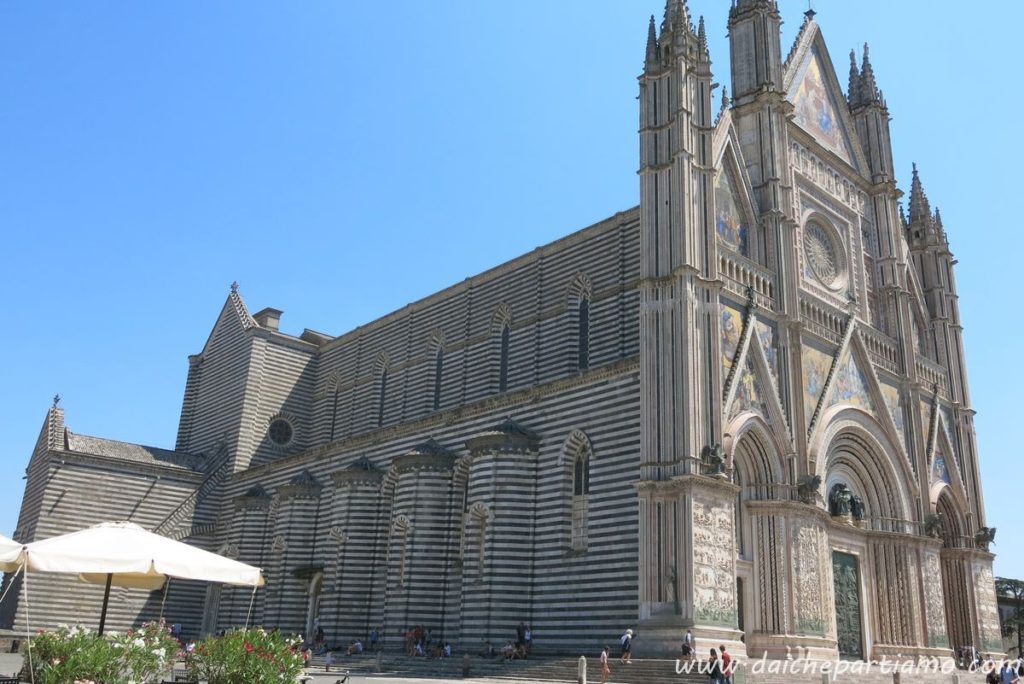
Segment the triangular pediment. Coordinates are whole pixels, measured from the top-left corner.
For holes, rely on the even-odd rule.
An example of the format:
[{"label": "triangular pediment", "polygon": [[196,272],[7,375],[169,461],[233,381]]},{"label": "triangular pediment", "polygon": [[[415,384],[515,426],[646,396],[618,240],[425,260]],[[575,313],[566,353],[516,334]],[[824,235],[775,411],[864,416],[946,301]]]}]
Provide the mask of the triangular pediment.
[{"label": "triangular pediment", "polygon": [[863,371],[852,346],[845,351],[837,366],[830,391],[829,398],[825,405],[826,408],[838,404],[843,404],[859,408],[877,417],[875,402],[872,396],[871,385],[868,375]]},{"label": "triangular pediment", "polygon": [[824,147],[855,168],[862,168],[852,121],[843,91],[838,80],[825,44],[817,25],[812,22],[795,51],[796,59],[786,72],[787,98],[794,106],[793,122],[810,135]]},{"label": "triangular pediment", "polygon": [[[869,354],[859,331],[856,327],[850,333],[848,343],[831,357],[832,365],[827,367],[824,354],[813,349],[807,354],[807,345],[803,354],[805,389],[805,400],[813,396],[823,397],[818,410],[823,412],[834,407],[848,407],[860,410],[872,416],[885,432],[894,446],[905,450],[905,422],[900,418],[902,411],[898,388],[887,386],[894,397],[888,398],[881,382],[872,365]],[[818,389],[816,395],[811,391],[813,383],[809,384],[809,364],[811,373],[819,376],[824,372],[830,374],[823,387]],[[808,418],[810,436],[816,428],[812,423],[812,418]],[[814,417],[814,408],[808,410],[808,415]],[[890,406],[898,410],[895,416]]]},{"label": "triangular pediment", "polygon": [[936,418],[938,422],[931,470],[932,482],[943,481],[949,484],[954,484],[966,493],[966,488],[955,435],[950,424],[951,416],[948,408],[940,405]]},{"label": "triangular pediment", "polygon": [[727,136],[727,141],[724,145],[718,160],[713,182],[715,214],[715,229],[718,242],[748,258],[751,254],[753,217],[755,213],[745,180],[741,171],[742,166],[738,163],[731,138]]},{"label": "triangular pediment", "polygon": [[242,334],[253,328],[257,327],[257,323],[250,314],[240,294],[236,289],[232,289],[203,348],[203,354],[215,346],[215,342],[222,337]]},{"label": "triangular pediment", "polygon": [[748,356],[744,369],[737,377],[735,393],[728,413],[730,420],[744,411],[751,411],[768,420],[768,412],[765,402],[766,393],[754,367],[752,359]]},{"label": "triangular pediment", "polygon": [[[770,362],[757,335],[755,326],[755,334],[749,336],[744,347],[739,352],[737,360],[742,366],[729,389],[725,404],[727,408],[725,412],[726,422],[731,422],[744,413],[751,413],[761,417],[774,433],[780,444],[792,444],[792,438],[789,433],[788,422],[776,389],[770,366]],[[752,323],[757,326],[758,320]]]}]

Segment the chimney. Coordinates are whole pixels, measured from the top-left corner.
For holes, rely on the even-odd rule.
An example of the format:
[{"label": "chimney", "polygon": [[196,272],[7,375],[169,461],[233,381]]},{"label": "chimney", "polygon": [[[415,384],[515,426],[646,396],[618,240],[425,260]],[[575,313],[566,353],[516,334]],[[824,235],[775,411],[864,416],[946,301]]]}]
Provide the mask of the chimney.
[{"label": "chimney", "polygon": [[253,317],[261,328],[278,332],[280,319],[283,311],[274,308],[268,307],[254,314]]}]

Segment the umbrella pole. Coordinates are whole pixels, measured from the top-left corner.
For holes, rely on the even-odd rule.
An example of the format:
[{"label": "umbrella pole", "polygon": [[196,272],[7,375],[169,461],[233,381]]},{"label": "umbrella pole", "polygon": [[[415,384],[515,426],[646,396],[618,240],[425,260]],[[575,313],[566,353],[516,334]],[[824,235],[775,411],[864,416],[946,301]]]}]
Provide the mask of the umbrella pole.
[{"label": "umbrella pole", "polygon": [[23,567],[23,591],[25,602],[26,630],[26,647],[28,655],[30,680],[34,684],[34,668],[31,641],[31,622],[29,606],[28,575],[27,558]]},{"label": "umbrella pole", "polygon": [[167,577],[164,587],[163,595],[161,603],[160,614],[160,620],[163,621],[164,617],[164,609],[171,578]]},{"label": "umbrella pole", "polygon": [[108,572],[105,587],[103,604],[99,624],[98,634],[102,636],[104,634],[104,630],[108,608],[109,598],[112,581],[112,574]]},{"label": "umbrella pole", "polygon": [[246,623],[245,627],[248,629],[250,620],[252,613],[255,597],[257,589],[257,585],[254,585],[253,588],[247,614]]}]

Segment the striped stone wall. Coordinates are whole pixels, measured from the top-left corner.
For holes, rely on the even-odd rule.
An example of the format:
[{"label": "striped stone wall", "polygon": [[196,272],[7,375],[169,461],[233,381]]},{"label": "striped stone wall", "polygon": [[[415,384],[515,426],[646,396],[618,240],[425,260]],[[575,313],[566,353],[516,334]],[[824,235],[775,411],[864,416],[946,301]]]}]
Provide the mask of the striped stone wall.
[{"label": "striped stone wall", "polygon": [[[111,520],[128,520],[152,530],[200,485],[203,475],[185,469],[134,464],[61,450],[51,450],[32,460],[32,475],[45,481],[35,510],[21,521],[26,533],[19,535],[21,541],[35,541]],[[97,627],[104,587],[82,583],[74,576],[54,574],[34,574],[29,577],[27,606],[23,581],[19,578],[18,592],[5,599],[3,621],[18,630],[26,628],[26,611],[33,628],[50,628],[80,620],[87,625]],[[107,629],[122,630],[159,615],[163,593],[114,587],[112,591],[107,621]],[[166,615],[170,620],[188,625],[195,633],[199,629],[204,585],[174,581],[168,590]],[[212,546],[212,539],[192,539],[200,545]],[[35,492],[37,484],[31,481],[27,489]]]},{"label": "striped stone wall", "polygon": [[[257,599],[257,619],[268,626],[300,631],[306,624],[310,602],[310,579],[296,577],[305,569],[323,570],[318,616],[332,642],[367,637],[370,628],[383,626],[390,646],[399,646],[406,627],[419,623],[465,648],[477,648],[484,638],[500,642],[512,637],[519,621],[531,623],[540,650],[594,648],[635,619],[637,609],[636,497],[632,485],[638,473],[638,374],[635,362],[628,360],[539,386],[468,405],[407,426],[384,428],[359,438],[235,474],[225,486],[228,500],[253,500],[253,492],[263,492],[258,506],[234,505],[220,525],[238,540],[246,529],[257,540],[264,515],[275,536],[263,545],[239,543],[239,559],[266,567],[269,586]],[[570,549],[571,469],[566,465],[582,434],[592,449],[586,549]],[[287,513],[295,499],[287,494],[294,479],[307,473],[321,484],[318,513]],[[237,624],[249,597],[229,597],[246,591],[225,589],[221,598],[221,626]],[[527,436],[506,438],[499,428],[511,414]],[[315,536],[307,531],[315,516]]]}]

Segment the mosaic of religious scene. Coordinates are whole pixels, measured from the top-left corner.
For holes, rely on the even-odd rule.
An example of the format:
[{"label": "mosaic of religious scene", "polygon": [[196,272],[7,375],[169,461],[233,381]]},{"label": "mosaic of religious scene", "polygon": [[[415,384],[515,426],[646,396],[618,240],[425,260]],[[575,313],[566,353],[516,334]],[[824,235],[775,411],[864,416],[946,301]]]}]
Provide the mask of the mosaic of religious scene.
[{"label": "mosaic of religious scene", "polygon": [[756,321],[755,331],[765,355],[769,369],[773,377],[777,383],[778,375],[778,352],[775,341],[776,333],[775,323],[759,320]]},{"label": "mosaic of religious scene", "polygon": [[727,372],[732,366],[739,343],[743,327],[743,314],[738,310],[723,302],[720,328],[723,369]]},{"label": "mosaic of religious scene", "polygon": [[955,433],[952,412],[949,407],[943,406],[940,409],[943,418],[942,425],[944,429],[950,445],[955,449],[959,448]]},{"label": "mosaic of religious scene", "polygon": [[823,144],[848,162],[852,158],[834,101],[826,86],[823,75],[824,69],[817,49],[812,47],[812,57],[794,97],[795,109],[795,122],[820,140]]},{"label": "mosaic of religious scene", "polygon": [[874,412],[874,405],[870,395],[868,380],[859,367],[853,354],[848,352],[845,359],[838,368],[831,393],[829,405],[838,404],[848,404],[872,413]]},{"label": "mosaic of religious scene", "polygon": [[817,349],[806,342],[802,347],[802,378],[804,391],[805,417],[808,425],[823,391],[832,360],[830,355]]},{"label": "mosaic of religious scene", "polygon": [[929,441],[929,436],[931,416],[931,404],[923,400],[920,402],[921,422],[921,429],[924,442],[927,448]]},{"label": "mosaic of religious scene", "polygon": [[764,399],[765,395],[762,390],[761,383],[757,380],[752,363],[748,357],[745,369],[739,377],[737,386],[730,412],[730,419],[745,411],[752,411],[759,414],[767,419],[768,411]]},{"label": "mosaic of religious scene", "polygon": [[723,169],[716,173],[714,183],[715,219],[716,227],[719,238],[729,246],[744,255],[748,255],[748,227],[728,173]]},{"label": "mosaic of religious scene", "polygon": [[951,479],[947,465],[947,462],[944,453],[937,448],[933,464],[933,481],[937,481],[941,480],[951,485]]},{"label": "mosaic of religious scene", "polygon": [[898,388],[883,381],[880,385],[880,390],[887,409],[897,430],[898,436],[902,447],[906,450],[906,423],[899,390]]}]

